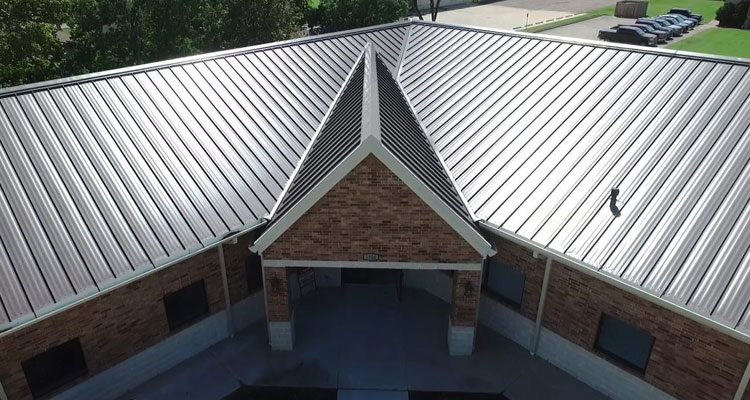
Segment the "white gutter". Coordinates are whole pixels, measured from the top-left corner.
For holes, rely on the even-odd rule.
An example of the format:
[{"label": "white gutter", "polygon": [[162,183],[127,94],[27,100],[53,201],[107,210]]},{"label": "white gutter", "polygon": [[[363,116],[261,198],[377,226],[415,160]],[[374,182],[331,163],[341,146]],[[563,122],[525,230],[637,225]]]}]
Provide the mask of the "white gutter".
[{"label": "white gutter", "polygon": [[547,248],[519,236],[514,233],[495,226],[484,220],[477,221],[479,226],[496,235],[531,250],[536,251],[573,269],[600,280],[626,292],[653,303],[722,333],[746,344],[750,344],[750,336],[734,329],[734,328],[706,317],[684,307],[665,300],[651,293],[627,283],[612,276],[599,272],[595,267],[587,265],[569,256],[552,249]]},{"label": "white gutter", "polygon": [[547,292],[552,263],[552,258],[547,257],[541,291],[540,299],[538,305],[536,316],[535,329],[529,349],[531,354],[535,355],[537,350],[542,324],[543,315]]},{"label": "white gutter", "polygon": [[234,337],[234,327],[231,302],[228,283],[225,261],[224,253],[223,244],[217,246],[220,270],[221,274],[224,296],[225,304],[225,308],[227,323],[227,337]]},{"label": "white gutter", "polygon": [[733,399],[736,400],[742,400],[743,396],[746,391],[748,383],[750,380],[750,360],[747,365],[744,373],[741,379],[737,390],[735,395]]},{"label": "white gutter", "polygon": [[[210,245],[186,254],[160,266],[150,269],[143,273],[133,276],[114,285],[100,291],[88,297],[82,298],[70,303],[66,303],[55,309],[43,315],[16,326],[0,333],[0,339],[48,318],[68,310],[83,303],[91,300],[153,274],[173,265],[179,263],[218,246],[224,243],[235,241],[239,237],[264,226],[269,222],[266,218],[262,218],[254,224],[248,226],[241,231],[233,233],[226,237]],[[0,400],[7,400],[1,398]]]}]

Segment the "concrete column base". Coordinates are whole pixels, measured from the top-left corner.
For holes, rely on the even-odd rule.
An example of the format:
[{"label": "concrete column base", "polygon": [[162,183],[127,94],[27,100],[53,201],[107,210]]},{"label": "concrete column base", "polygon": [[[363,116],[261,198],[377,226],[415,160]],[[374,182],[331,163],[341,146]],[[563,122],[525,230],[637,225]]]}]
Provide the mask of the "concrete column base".
[{"label": "concrete column base", "polygon": [[476,328],[472,326],[454,326],[450,318],[449,317],[448,338],[448,342],[449,354],[452,356],[467,356],[473,353],[475,338],[475,334]]},{"label": "concrete column base", "polygon": [[294,320],[293,314],[290,321],[268,321],[268,327],[269,343],[273,351],[289,351],[293,350],[295,337]]}]

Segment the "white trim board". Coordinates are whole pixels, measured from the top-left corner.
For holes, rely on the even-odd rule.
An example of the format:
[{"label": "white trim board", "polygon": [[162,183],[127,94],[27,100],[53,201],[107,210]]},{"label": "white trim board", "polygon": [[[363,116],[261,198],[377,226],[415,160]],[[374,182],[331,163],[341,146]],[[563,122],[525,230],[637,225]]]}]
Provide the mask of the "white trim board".
[{"label": "white trim board", "polygon": [[[346,176],[370,154],[374,155],[461,236],[484,258],[496,254],[496,250],[473,225],[457,214],[436,195],[415,175],[390,152],[383,145],[376,137],[369,136],[349,155],[288,211],[275,221],[271,225],[250,247],[251,251],[261,253],[265,250],[338,183]],[[393,218],[403,217],[397,215]]]},{"label": "white trim board", "polygon": [[308,260],[280,260],[263,260],[263,267],[302,267],[325,268],[348,268],[353,269],[362,268],[385,269],[427,270],[449,270],[478,271],[482,269],[482,263],[431,263],[409,262],[390,262],[368,261],[330,261]]}]

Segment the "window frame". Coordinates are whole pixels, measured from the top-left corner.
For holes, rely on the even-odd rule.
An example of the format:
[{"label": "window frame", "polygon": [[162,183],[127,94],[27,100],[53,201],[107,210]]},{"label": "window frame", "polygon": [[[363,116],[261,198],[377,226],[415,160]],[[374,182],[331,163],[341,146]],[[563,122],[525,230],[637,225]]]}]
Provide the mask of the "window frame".
[{"label": "window frame", "polygon": [[[196,322],[210,315],[210,308],[208,300],[208,295],[206,287],[205,279],[200,279],[171,292],[164,295],[162,299],[162,303],[164,308],[168,327],[170,333],[178,332],[192,325]],[[180,292],[200,285],[200,290],[203,296],[204,309],[200,313],[196,313],[185,319],[174,323],[170,317],[170,308],[167,303],[170,298]]]},{"label": "window frame", "polygon": [[[656,340],[656,338],[649,332],[621,319],[609,314],[602,312],[600,316],[594,343],[594,350],[603,354],[617,363],[617,364],[641,375],[645,375],[645,371],[647,370]],[[645,363],[642,367],[627,360],[611,351],[604,348],[599,344],[603,325],[604,318],[608,318],[619,322],[648,335],[651,339]]]},{"label": "window frame", "polygon": [[523,280],[522,283],[521,294],[518,303],[514,300],[497,292],[489,286],[489,282],[491,274],[491,267],[492,261],[491,259],[485,262],[485,267],[483,273],[483,283],[482,281],[483,292],[486,293],[494,299],[516,310],[520,310],[524,301],[526,284],[526,274],[499,260],[494,260],[501,267],[506,268],[521,275]]},{"label": "window frame", "polygon": [[[62,389],[77,381],[81,378],[89,375],[90,372],[79,336],[52,347],[21,362],[21,367],[28,386],[34,399],[43,398],[51,394],[57,393]],[[32,385],[38,384],[33,377],[29,380],[29,374],[34,372],[29,370],[34,368],[33,364],[38,363],[44,356],[51,357],[49,353],[62,348],[64,346],[74,346],[76,361],[82,362],[82,368],[76,369],[70,369],[71,365],[75,365],[75,363],[66,361],[64,371],[66,373],[62,378],[58,378],[55,382],[48,383],[40,388],[36,388]]]}]

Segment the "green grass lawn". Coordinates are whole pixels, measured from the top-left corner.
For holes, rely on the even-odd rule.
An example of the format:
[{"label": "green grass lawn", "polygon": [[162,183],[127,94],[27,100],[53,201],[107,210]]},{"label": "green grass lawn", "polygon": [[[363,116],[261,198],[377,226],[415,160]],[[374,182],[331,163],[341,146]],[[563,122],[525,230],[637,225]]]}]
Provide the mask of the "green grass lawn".
[{"label": "green grass lawn", "polygon": [[320,0],[308,0],[308,4],[310,9],[316,9],[318,8],[320,4]]},{"label": "green grass lawn", "polygon": [[[703,15],[703,22],[705,23],[715,19],[716,10],[724,3],[719,0],[649,0],[648,13],[649,16],[663,14],[667,12],[672,8],[685,8],[690,9],[693,13],[697,13]],[[566,25],[601,16],[614,16],[615,5],[610,6],[588,12],[582,15],[560,21],[528,28],[523,31],[530,32],[541,32],[550,29]]]},{"label": "green grass lawn", "polygon": [[703,31],[678,42],[669,45],[668,48],[672,49],[712,54],[729,56],[750,58],[750,30],[746,30],[722,28],[715,28]]}]

